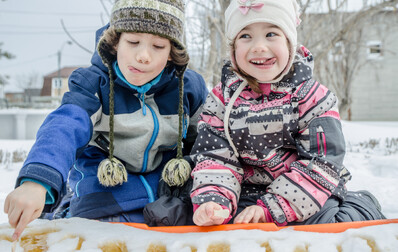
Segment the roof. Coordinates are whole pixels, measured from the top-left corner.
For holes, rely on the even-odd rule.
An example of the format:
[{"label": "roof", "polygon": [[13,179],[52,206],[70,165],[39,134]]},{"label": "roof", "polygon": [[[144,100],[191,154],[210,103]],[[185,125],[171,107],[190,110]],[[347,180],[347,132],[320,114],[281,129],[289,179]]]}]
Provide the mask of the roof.
[{"label": "roof", "polygon": [[[64,78],[68,78],[72,72],[78,68],[80,68],[77,66],[74,66],[70,67],[64,67],[60,69],[60,77]],[[53,72],[52,72],[44,76],[44,78],[51,78],[58,77],[58,70]]]},{"label": "roof", "polygon": [[[52,83],[52,79],[58,77],[58,70],[53,72],[48,74],[49,75],[44,76],[43,86],[41,92],[41,96],[51,96]],[[60,70],[60,77],[63,78],[68,79],[72,72],[80,67],[78,66],[74,66],[72,67],[64,67],[61,69]]]}]

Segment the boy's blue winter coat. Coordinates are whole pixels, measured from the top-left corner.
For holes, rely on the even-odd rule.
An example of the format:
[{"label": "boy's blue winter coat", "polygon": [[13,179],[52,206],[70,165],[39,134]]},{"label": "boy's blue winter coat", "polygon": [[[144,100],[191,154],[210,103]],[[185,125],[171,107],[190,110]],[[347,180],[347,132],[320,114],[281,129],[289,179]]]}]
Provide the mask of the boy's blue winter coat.
[{"label": "boy's blue winter coat", "polygon": [[[108,70],[96,52],[92,59],[90,67],[77,69],[69,78],[69,91],[64,95],[61,106],[47,117],[37,134],[37,139],[26,160],[17,180],[17,187],[24,178],[37,180],[50,186],[55,199],[54,204],[46,205],[45,212],[54,209],[59,203],[65,193],[67,179],[74,192],[70,207],[70,215],[94,219],[141,209],[148,203],[157,198],[157,189],[161,171],[165,163],[175,156],[178,131],[178,81],[173,65],[166,67],[159,82],[155,85],[142,97],[132,88],[117,77],[115,83],[114,155],[125,163],[126,168],[129,172],[128,181],[122,185],[108,188],[99,184],[97,177],[97,168],[99,163],[108,156],[106,147],[109,129],[109,79]],[[195,140],[197,120],[202,105],[208,93],[203,78],[192,70],[186,70],[184,77],[184,117],[185,147],[191,146]],[[107,27],[97,30],[97,41],[102,33]],[[106,140],[101,142],[101,138]]]}]

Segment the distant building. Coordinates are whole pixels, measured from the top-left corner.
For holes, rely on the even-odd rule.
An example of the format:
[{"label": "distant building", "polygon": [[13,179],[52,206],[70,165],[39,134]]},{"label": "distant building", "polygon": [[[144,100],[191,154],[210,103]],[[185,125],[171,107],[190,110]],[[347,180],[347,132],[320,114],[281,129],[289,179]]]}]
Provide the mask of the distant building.
[{"label": "distant building", "polygon": [[62,98],[63,94],[68,91],[68,79],[71,73],[78,68],[80,68],[75,66],[76,67],[65,67],[61,69],[59,70],[61,71],[55,71],[45,76],[44,77],[43,86],[41,90],[41,96],[45,96],[53,98]]},{"label": "distant building", "polygon": [[398,17],[397,10],[380,13],[371,20],[368,20],[368,24],[364,33],[366,34],[367,46],[362,52],[362,57],[366,57],[368,63],[362,67],[354,80],[352,91],[351,120],[356,121],[398,121],[398,63]]},{"label": "distant building", "polygon": [[[312,31],[313,27],[317,28],[316,32],[323,30],[318,28],[320,27],[329,32],[328,27],[332,25],[333,21],[331,18],[335,19],[336,25],[340,25],[341,20],[351,21],[344,16],[353,14],[351,13],[321,13],[309,14],[305,17],[306,27],[304,31],[300,33],[305,39],[308,34],[313,34],[309,40],[299,39],[299,43],[306,41],[305,45],[310,44],[315,41],[314,45],[308,47],[314,55],[315,63],[315,67],[321,76],[315,76],[320,82],[337,94],[347,92],[351,96],[342,98],[349,99],[348,103],[350,104],[348,111],[340,111],[343,119],[355,121],[398,121],[398,47],[398,8],[382,10],[373,15],[367,16],[361,20],[361,30],[356,30],[355,25],[347,26],[352,31],[348,32],[343,38],[336,42],[335,46],[330,52],[328,56],[329,66],[319,65],[317,50],[321,52],[325,48],[320,34],[324,36],[337,37],[334,33],[317,33]],[[352,88],[348,90],[334,90],[337,88],[320,77],[322,76],[337,76],[343,72],[348,73],[346,78],[351,79],[350,73],[354,68],[354,61],[359,64],[355,66],[357,69],[354,75],[350,81],[350,86],[345,87],[344,85],[336,87],[341,89],[348,88]],[[361,41],[354,41],[358,34],[360,34]],[[353,57],[351,58],[344,57],[352,53]],[[343,104],[343,100],[339,99],[340,104]]]},{"label": "distant building", "polygon": [[13,103],[22,103],[24,100],[24,91],[23,89],[16,86],[6,85],[4,88],[4,97],[7,102],[12,104]]},{"label": "distant building", "polygon": [[36,97],[37,97],[41,95],[42,88],[28,88],[24,89],[24,102],[29,103],[33,102],[35,96]]}]

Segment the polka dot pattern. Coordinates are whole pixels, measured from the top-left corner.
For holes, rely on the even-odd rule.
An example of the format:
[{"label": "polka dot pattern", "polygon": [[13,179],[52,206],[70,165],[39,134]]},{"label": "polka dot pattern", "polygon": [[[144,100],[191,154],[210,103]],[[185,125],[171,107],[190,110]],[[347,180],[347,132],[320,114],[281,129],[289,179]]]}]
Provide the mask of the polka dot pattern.
[{"label": "polka dot pattern", "polygon": [[[270,84],[261,83],[261,89],[264,93],[256,93],[248,86],[240,93],[233,105],[229,115],[228,128],[224,129],[225,110],[235,92],[242,82],[236,74],[230,70],[230,63],[226,64],[222,72],[222,81],[212,92],[206,102],[198,127],[198,137],[190,155],[197,166],[192,173],[194,180],[193,193],[210,188],[217,190],[224,190],[224,194],[234,205],[241,194],[250,195],[263,194],[261,199],[277,223],[283,223],[294,219],[303,220],[318,212],[324,201],[322,193],[328,195],[332,193],[343,198],[345,193],[344,184],[349,175],[339,167],[335,167],[324,159],[316,160],[317,153],[312,153],[311,143],[313,136],[308,128],[311,123],[327,113],[338,115],[336,96],[324,86],[312,79],[313,59],[311,55],[305,48],[301,48],[294,62],[294,69],[279,82]],[[229,134],[237,152],[237,157],[226,137],[225,130],[228,130]],[[316,185],[319,190],[309,190],[305,183]],[[327,180],[331,178],[341,182],[337,185]],[[248,186],[247,184],[262,185],[263,189],[259,190],[257,186]],[[231,207],[236,210],[236,204]],[[294,173],[294,177],[287,176]],[[207,195],[203,200],[209,199]]]}]

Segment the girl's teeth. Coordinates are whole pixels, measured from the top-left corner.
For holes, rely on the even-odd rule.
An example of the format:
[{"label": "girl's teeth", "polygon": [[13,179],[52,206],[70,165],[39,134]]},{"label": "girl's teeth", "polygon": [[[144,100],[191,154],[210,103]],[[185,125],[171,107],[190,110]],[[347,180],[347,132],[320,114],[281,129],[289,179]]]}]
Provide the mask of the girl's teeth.
[{"label": "girl's teeth", "polygon": [[263,64],[267,61],[263,60],[258,60],[260,61],[252,61],[253,63],[258,64]]}]

